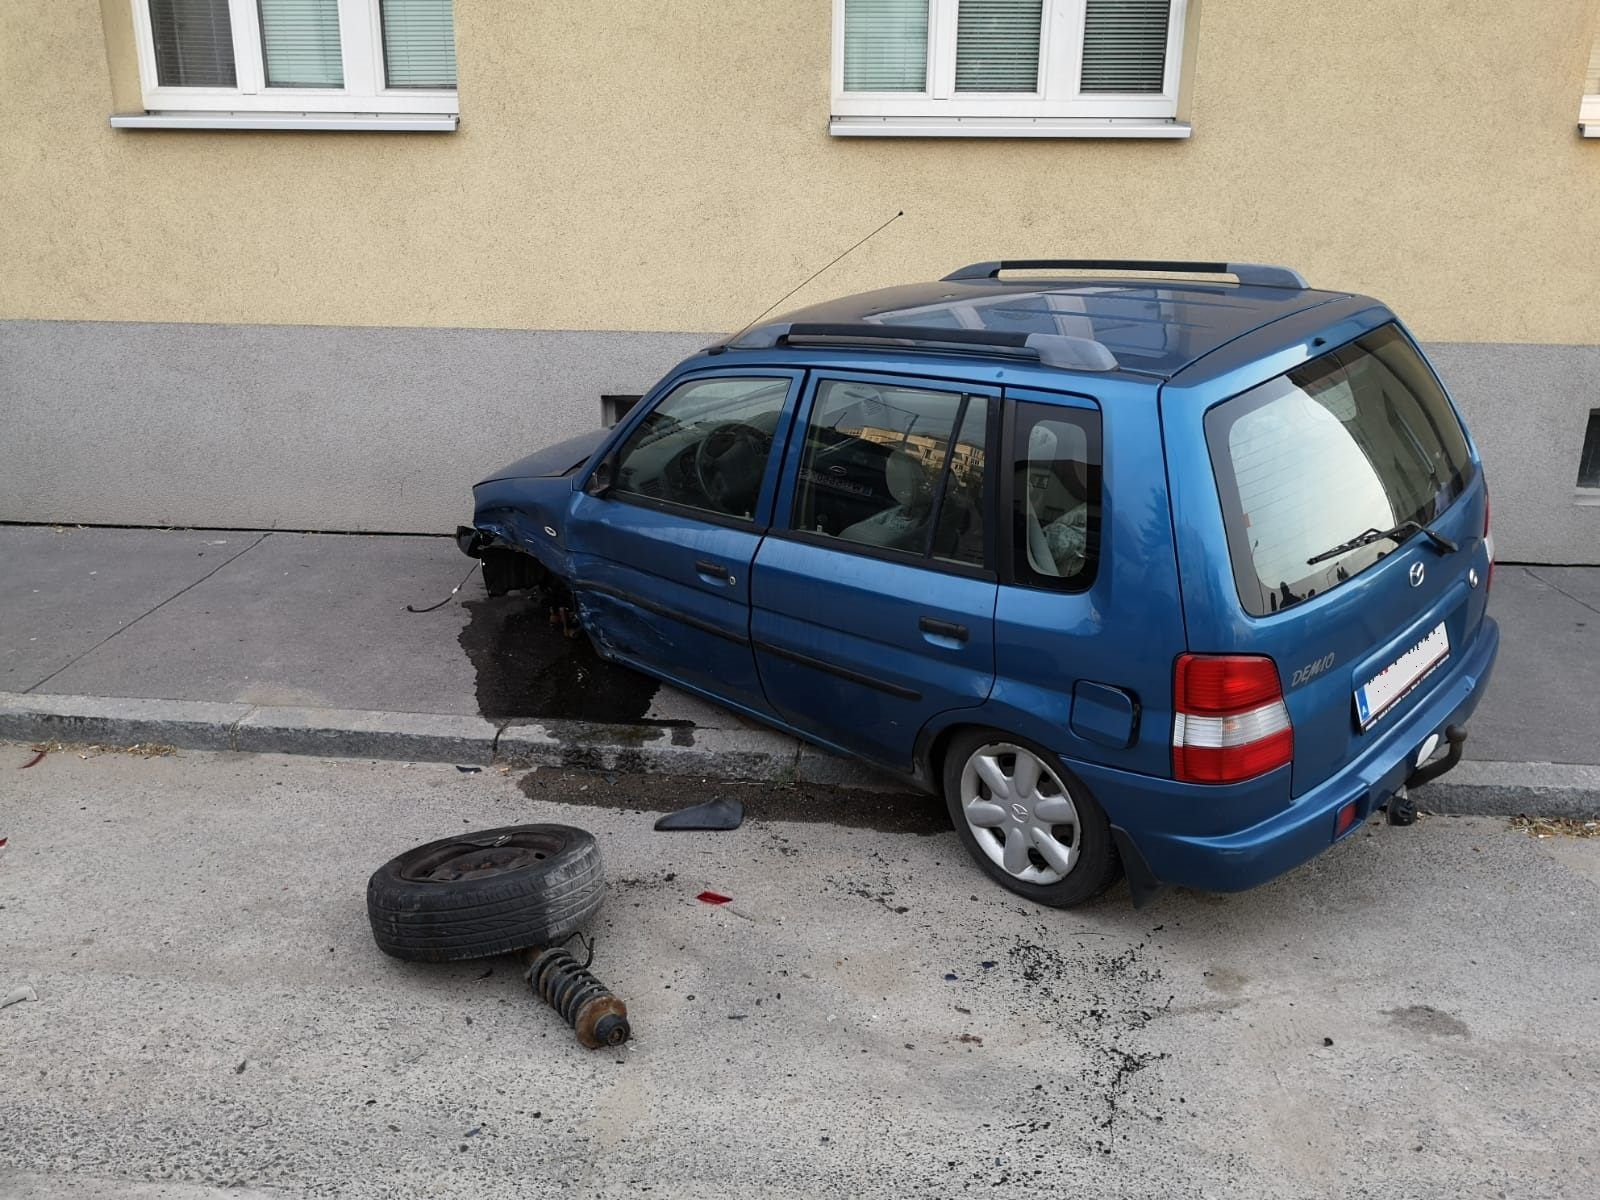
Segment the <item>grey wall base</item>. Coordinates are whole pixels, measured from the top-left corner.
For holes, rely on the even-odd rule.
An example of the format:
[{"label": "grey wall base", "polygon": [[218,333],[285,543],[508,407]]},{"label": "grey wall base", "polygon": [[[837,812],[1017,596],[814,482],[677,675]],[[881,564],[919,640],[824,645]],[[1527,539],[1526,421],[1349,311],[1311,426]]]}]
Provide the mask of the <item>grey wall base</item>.
[{"label": "grey wall base", "polygon": [[547,332],[482,330],[0,321],[0,521],[446,533],[471,516],[471,484],[517,456],[601,425],[601,394],[642,393],[675,363],[715,339],[702,333]]},{"label": "grey wall base", "polygon": [[1508,561],[1600,565],[1600,503],[1580,503],[1576,484],[1585,432],[1591,410],[1600,409],[1600,347],[1508,344],[1431,343],[1425,347],[1466,418],[1485,462],[1491,492],[1493,529],[1498,557]]},{"label": "grey wall base", "polygon": [[[714,334],[0,321],[0,410],[7,424],[0,446],[0,520],[443,533],[470,516],[470,484],[513,457],[599,425],[601,395],[642,393],[670,366],[714,339]],[[1468,418],[1490,470],[1499,555],[1512,561],[1600,564],[1600,506],[1578,504],[1574,486],[1588,413],[1600,405],[1600,346],[1434,343],[1427,347]]]}]

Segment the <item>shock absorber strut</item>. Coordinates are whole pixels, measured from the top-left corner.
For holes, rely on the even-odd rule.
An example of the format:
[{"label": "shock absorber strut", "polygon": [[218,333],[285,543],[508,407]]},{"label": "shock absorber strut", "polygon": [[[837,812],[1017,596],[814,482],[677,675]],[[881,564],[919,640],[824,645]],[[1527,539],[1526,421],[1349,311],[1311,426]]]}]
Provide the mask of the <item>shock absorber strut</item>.
[{"label": "shock absorber strut", "polygon": [[573,1028],[580,1043],[589,1049],[619,1045],[629,1039],[631,1032],[625,1004],[589,971],[587,962],[581,964],[563,947],[528,951],[529,966],[525,976],[532,990]]}]

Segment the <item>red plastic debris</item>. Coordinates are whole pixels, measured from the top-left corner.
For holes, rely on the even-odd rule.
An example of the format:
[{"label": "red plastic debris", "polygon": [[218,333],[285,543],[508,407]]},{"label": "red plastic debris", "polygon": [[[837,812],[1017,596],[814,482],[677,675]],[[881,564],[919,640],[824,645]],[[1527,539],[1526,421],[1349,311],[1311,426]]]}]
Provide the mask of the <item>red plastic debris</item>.
[{"label": "red plastic debris", "polygon": [[8,838],[0,838],[0,848],[4,848],[8,842]]},{"label": "red plastic debris", "polygon": [[702,902],[713,905],[719,905],[731,902],[732,898],[712,891],[702,891],[696,898]]},{"label": "red plastic debris", "polygon": [[35,754],[33,758],[23,765],[20,769],[28,769],[40,762],[46,757],[46,752],[40,751]]}]

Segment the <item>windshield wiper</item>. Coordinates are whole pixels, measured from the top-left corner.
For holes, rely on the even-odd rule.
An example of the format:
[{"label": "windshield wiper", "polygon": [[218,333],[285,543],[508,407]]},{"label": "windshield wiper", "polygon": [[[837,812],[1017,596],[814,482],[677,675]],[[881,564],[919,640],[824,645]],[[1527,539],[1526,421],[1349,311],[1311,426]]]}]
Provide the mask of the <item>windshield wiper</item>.
[{"label": "windshield wiper", "polygon": [[1416,521],[1407,520],[1385,531],[1371,527],[1349,540],[1306,560],[1308,565],[1314,565],[1380,540],[1403,541],[1403,536],[1415,532],[1423,533],[1440,551],[1452,553],[1459,549],[1456,543]]}]

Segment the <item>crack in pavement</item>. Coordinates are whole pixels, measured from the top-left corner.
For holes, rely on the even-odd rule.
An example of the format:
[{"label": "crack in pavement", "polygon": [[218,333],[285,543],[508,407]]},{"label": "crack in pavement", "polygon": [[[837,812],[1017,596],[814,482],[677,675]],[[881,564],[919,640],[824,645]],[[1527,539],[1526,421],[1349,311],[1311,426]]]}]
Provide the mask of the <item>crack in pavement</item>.
[{"label": "crack in pavement", "polygon": [[1525,565],[1522,570],[1530,577],[1550,588],[1590,611],[1600,615],[1600,608],[1578,597],[1567,591],[1559,585],[1542,577]]},{"label": "crack in pavement", "polygon": [[209,579],[272,535],[272,531],[265,531],[248,545],[219,564],[210,571],[181,588],[117,629],[43,678],[24,690],[21,694],[26,695],[34,692],[103,646],[111,640],[177,598]]}]

